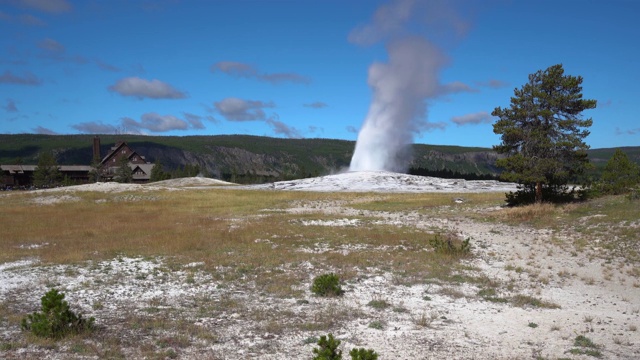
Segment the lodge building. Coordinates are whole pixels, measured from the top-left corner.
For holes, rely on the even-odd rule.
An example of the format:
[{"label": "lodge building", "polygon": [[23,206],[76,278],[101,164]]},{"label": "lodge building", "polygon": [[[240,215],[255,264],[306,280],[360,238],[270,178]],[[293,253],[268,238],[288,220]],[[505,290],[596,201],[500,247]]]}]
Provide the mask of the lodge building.
[{"label": "lodge building", "polygon": [[[116,143],[105,157],[101,159],[100,148],[100,138],[96,135],[93,140],[93,158],[99,160],[98,171],[100,177],[100,181],[114,181],[118,170],[121,165],[122,158],[126,158],[131,171],[133,182],[138,183],[145,183],[149,181],[154,164],[147,162],[144,156],[140,155],[124,141]],[[33,182],[33,175],[38,165],[0,165],[0,187],[10,188],[31,186]],[[95,169],[89,165],[59,165],[58,167],[61,174],[71,182],[77,184],[88,183],[90,178],[90,173]]]}]

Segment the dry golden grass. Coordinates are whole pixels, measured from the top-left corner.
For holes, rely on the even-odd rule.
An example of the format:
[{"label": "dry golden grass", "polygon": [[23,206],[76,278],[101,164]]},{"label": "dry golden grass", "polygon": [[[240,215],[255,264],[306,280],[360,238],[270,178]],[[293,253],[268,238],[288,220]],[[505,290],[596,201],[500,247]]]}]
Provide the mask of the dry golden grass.
[{"label": "dry golden grass", "polygon": [[[203,262],[203,269],[226,281],[241,279],[252,280],[265,292],[278,296],[295,296],[301,292],[294,287],[307,279],[292,274],[305,272],[284,272],[283,268],[309,261],[318,270],[336,271],[346,281],[358,275],[356,269],[377,268],[398,274],[403,283],[414,283],[428,279],[448,277],[457,265],[460,259],[431,251],[429,241],[434,235],[427,232],[395,225],[374,224],[363,218],[360,226],[304,226],[300,220],[332,220],[345,218],[339,215],[331,216],[318,213],[301,215],[287,213],[283,210],[300,203],[341,201],[381,209],[380,197],[367,194],[343,194],[255,191],[217,189],[210,190],[166,191],[150,193],[74,193],[80,201],[41,205],[33,201],[39,196],[58,196],[60,193],[34,194],[20,194],[8,197],[11,204],[0,215],[3,233],[0,245],[5,250],[0,255],[0,263],[36,256],[44,263],[61,264],[106,260],[119,256],[165,257],[167,261],[179,264]],[[452,195],[413,194],[405,195],[384,196],[395,211],[412,211],[417,205],[429,207],[452,199]]]},{"label": "dry golden grass", "polygon": [[554,216],[557,210],[557,206],[549,203],[538,203],[530,205],[507,208],[497,212],[494,216],[501,220],[508,222],[530,222],[545,221]]}]

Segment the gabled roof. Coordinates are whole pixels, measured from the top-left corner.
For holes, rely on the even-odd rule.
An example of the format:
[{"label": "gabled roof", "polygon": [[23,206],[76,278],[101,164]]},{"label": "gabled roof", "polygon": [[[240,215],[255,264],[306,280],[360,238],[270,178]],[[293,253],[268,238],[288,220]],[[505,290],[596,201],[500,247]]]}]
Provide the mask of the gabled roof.
[{"label": "gabled roof", "polygon": [[[149,179],[151,175],[151,172],[155,164],[130,164],[134,179]],[[135,174],[136,170],[137,170],[139,169],[145,174],[141,175]]]},{"label": "gabled roof", "polygon": [[143,156],[139,154],[134,150],[130,147],[128,145],[126,142],[118,142],[115,146],[111,147],[111,151],[101,160],[101,164],[103,164],[114,155],[118,153],[122,148],[126,147],[129,151],[130,152],[127,158],[127,159],[131,159],[133,156],[137,156],[143,160],[145,160],[145,156]]},{"label": "gabled roof", "polygon": [[110,152],[101,160],[101,164],[105,163],[108,159],[112,157],[112,155],[116,154],[122,147],[127,146],[126,142],[119,142],[114,146],[112,147]]}]

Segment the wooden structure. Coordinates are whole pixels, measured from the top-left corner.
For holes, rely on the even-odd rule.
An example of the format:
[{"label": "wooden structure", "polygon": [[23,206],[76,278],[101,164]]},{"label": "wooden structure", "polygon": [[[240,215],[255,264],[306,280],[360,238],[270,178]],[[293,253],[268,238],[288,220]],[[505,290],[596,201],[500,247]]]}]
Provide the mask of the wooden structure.
[{"label": "wooden structure", "polygon": [[[125,142],[118,142],[100,162],[100,173],[104,180],[114,180],[123,160],[125,158],[132,172],[133,181],[138,183],[147,182],[150,180],[151,171],[154,165],[146,161],[145,157],[139,154],[134,150]],[[99,138],[95,137],[94,140],[94,158],[99,158],[100,154],[99,153],[100,149]]]},{"label": "wooden structure", "polygon": [[[125,142],[118,142],[103,159],[100,155],[100,138],[96,135],[93,140],[93,158],[95,163],[99,163],[98,170],[101,178],[100,181],[110,181],[115,180],[116,175],[121,164],[122,159],[125,158],[128,165],[131,170],[133,182],[138,183],[144,183],[149,181],[154,164],[147,162],[145,158],[134,150]],[[33,182],[33,175],[38,165],[0,165],[0,188],[27,188],[31,186]],[[58,167],[62,176],[77,184],[89,182],[90,174],[95,169],[89,165],[59,165]]]}]

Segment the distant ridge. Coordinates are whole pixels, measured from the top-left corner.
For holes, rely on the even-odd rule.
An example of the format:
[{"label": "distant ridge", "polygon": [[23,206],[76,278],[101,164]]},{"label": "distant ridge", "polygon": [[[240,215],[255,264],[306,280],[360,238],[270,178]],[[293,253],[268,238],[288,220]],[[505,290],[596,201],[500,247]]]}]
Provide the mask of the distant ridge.
[{"label": "distant ridge", "polygon": [[[178,136],[123,135],[100,135],[103,154],[118,141],[125,141],[138,152],[145,155],[150,162],[159,160],[168,171],[186,165],[198,165],[205,176],[242,183],[257,183],[320,176],[348,168],[355,145],[354,141],[331,139],[287,139],[246,135]],[[54,151],[60,165],[91,164],[93,134],[85,135],[0,134],[0,164],[36,164],[40,151]],[[491,148],[414,144],[413,149],[413,160],[410,167],[428,174],[432,172],[448,172],[459,174],[498,175],[500,170],[494,166],[498,156]],[[589,157],[596,167],[596,172],[602,169],[613,154],[615,148],[589,150]],[[640,146],[620,148],[634,161],[640,164]]]}]

